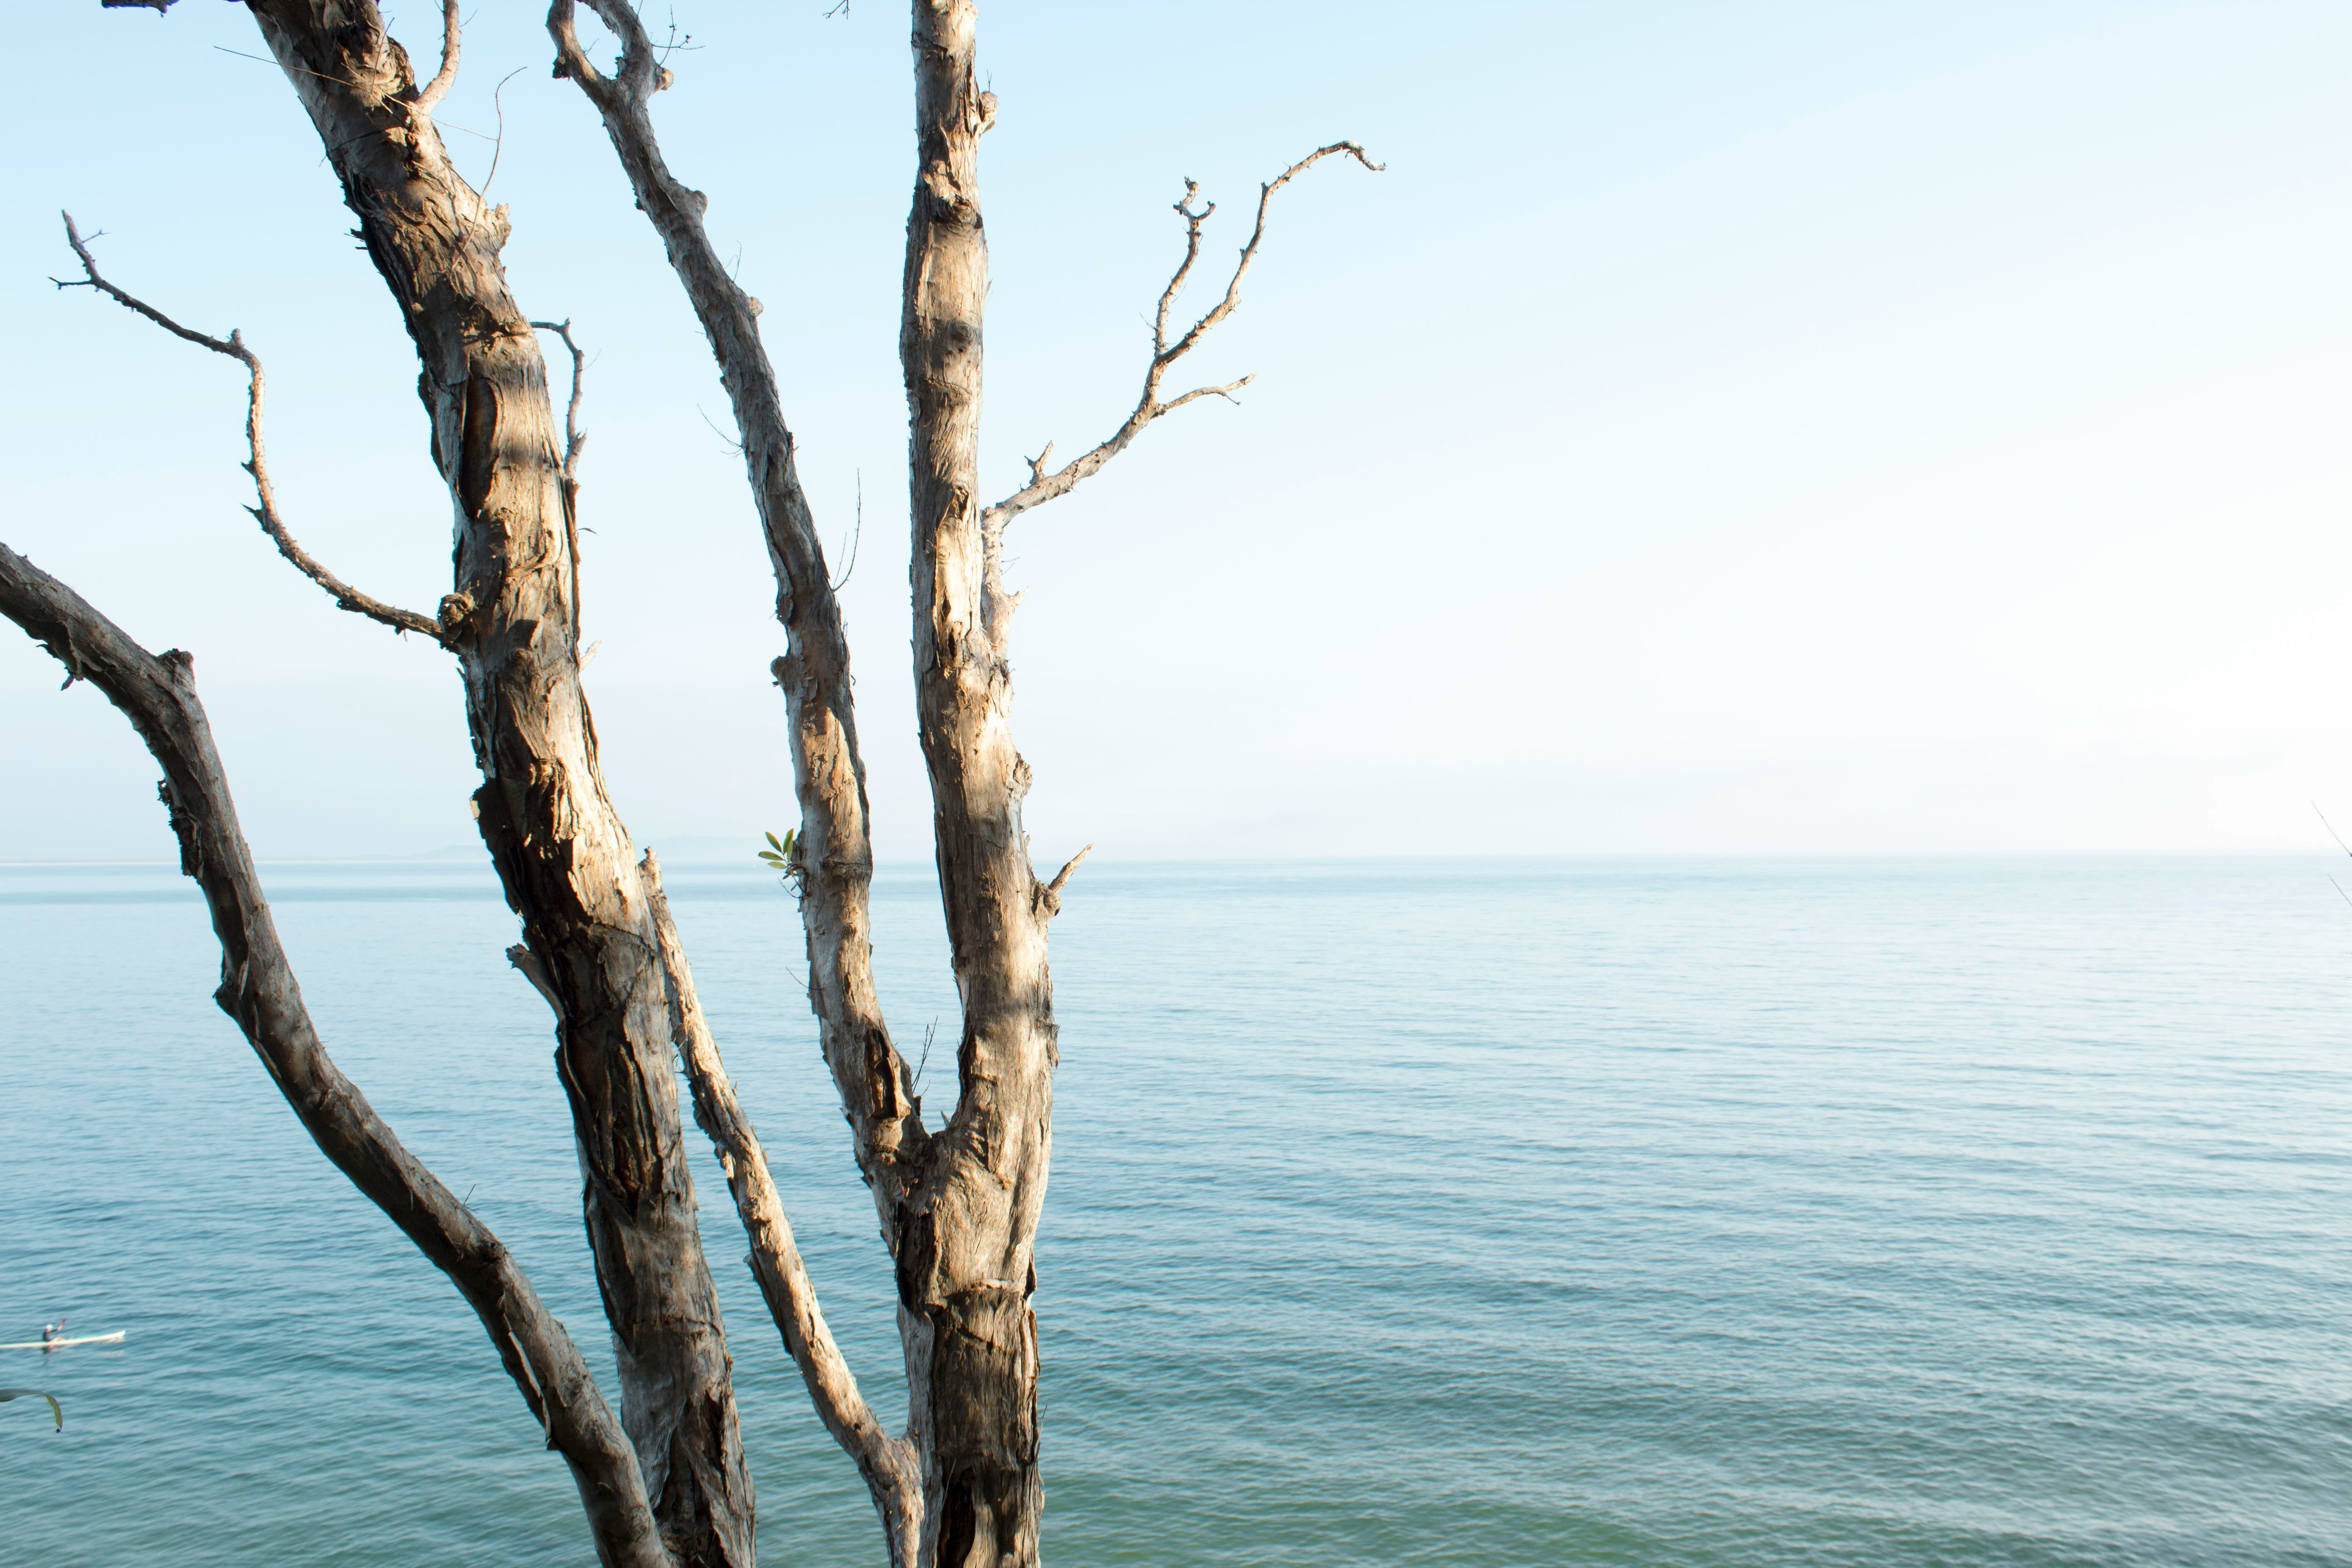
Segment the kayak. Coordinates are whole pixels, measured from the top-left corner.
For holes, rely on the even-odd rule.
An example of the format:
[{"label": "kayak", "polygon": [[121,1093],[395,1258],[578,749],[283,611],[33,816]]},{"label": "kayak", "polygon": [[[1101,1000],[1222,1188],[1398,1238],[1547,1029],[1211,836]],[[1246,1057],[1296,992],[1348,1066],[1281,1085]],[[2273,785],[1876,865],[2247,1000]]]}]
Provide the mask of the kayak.
[{"label": "kayak", "polygon": [[125,1339],[126,1331],[120,1331],[106,1334],[77,1337],[63,1337],[53,1340],[0,1343],[0,1350],[37,1349],[52,1349],[83,1345],[122,1342]]}]

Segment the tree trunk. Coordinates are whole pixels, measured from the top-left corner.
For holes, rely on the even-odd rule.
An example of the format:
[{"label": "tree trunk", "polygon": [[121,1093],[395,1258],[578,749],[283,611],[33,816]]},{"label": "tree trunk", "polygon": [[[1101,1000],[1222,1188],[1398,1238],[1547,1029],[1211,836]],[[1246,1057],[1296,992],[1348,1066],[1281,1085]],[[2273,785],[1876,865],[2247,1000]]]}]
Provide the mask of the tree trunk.
[{"label": "tree trunk", "polygon": [[963,1011],[958,1108],[929,1152],[928,1178],[901,1226],[897,1270],[913,1430],[925,1464],[927,1559],[943,1568],[1024,1568],[1037,1562],[1040,1510],[1034,1243],[1049,1168],[1055,1039],[1045,932],[1057,896],[1034,877],[1020,816],[1030,772],[1011,741],[1006,642],[1013,600],[1003,591],[996,539],[983,525],[977,467],[987,259],[977,188],[977,147],[994,113],[994,97],[978,91],[973,68],[976,9],[971,0],[914,0],[919,166],[908,225],[900,350],[909,405],[914,662],[921,745],[931,785],[939,879]]},{"label": "tree trunk", "polygon": [[445,637],[458,652],[481,787],[473,797],[482,834],[524,932],[527,968],[558,1013],[558,1073],[569,1099],[583,1169],[585,1222],[620,1369],[624,1415],[665,1540],[682,1565],[754,1568],[753,1494],[743,1459],[723,1331],[699,1237],[672,1070],[667,1005],[652,915],[627,834],[605,793],[579,670],[572,616],[575,585],[559,447],[543,362],[528,319],[508,291],[499,257],[508,226],[451,168],[405,58],[369,0],[250,0],[266,40],[314,121],[371,257],[391,289],[417,349],[434,454],[456,503],[456,585],[441,608]]}]

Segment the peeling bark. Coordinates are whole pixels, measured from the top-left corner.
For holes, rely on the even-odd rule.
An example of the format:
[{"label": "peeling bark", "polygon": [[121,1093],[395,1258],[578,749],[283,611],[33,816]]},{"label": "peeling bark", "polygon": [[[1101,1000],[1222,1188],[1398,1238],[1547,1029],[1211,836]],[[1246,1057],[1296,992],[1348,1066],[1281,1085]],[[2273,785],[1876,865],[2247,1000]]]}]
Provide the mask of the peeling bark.
[{"label": "peeling bark", "polygon": [[[286,555],[349,608],[432,637],[459,657],[481,786],[474,797],[481,829],[526,939],[509,956],[553,1009],[582,1164],[586,1226],[618,1354],[636,1501],[589,1499],[600,1531],[624,1503],[651,1516],[647,1561],[752,1568],[752,1511],[718,1309],[698,1239],[667,1045],[675,1042],[752,1247],[749,1264],[822,1419],[868,1482],[895,1568],[1033,1568],[1041,1521],[1034,1238],[1050,1168],[1055,1026],[1046,932],[1084,849],[1046,882],[1033,868],[1021,814],[1031,772],[1012,743],[1003,530],[1015,515],[1069,492],[1173,408],[1237,391],[1249,378],[1162,397],[1167,372],[1236,308],[1276,192],[1317,161],[1343,153],[1377,170],[1356,142],[1323,146],[1260,188],[1256,223],[1221,300],[1181,334],[1170,327],[1213,208],[1187,181],[1185,255],[1160,296],[1140,399],[1112,437],[1055,470],[1048,443],[1021,491],[983,508],[977,489],[987,256],[976,160],[997,104],[975,84],[972,0],[912,0],[919,170],[908,229],[900,350],[908,401],[914,652],[919,738],[932,795],[939,879],[962,1009],[955,1110],[932,1134],[877,1000],[870,963],[871,838],[845,635],[752,300],[722,265],[702,223],[708,201],[667,168],[647,107],[672,79],[628,0],[584,0],[623,46],[609,76],[589,60],[574,31],[575,0],[551,0],[556,67],[593,104],[709,342],[730,396],[777,586],[786,651],[771,668],[786,700],[801,824],[793,862],[821,1042],[895,1268],[910,1422],[903,1439],[882,1431],[824,1321],[761,1147],[704,1020],[650,853],[640,866],[604,787],[580,676],[577,485],[581,353],[565,323],[530,322],[508,293],[499,258],[507,226],[452,170],[427,110],[456,79],[458,0],[445,0],[441,69],[422,87],[370,0],[246,0],[311,118],[418,351],[434,457],[456,503],[456,583],[434,620],[365,598],[303,553],[278,518],[261,458],[261,366],[241,342],[193,333],[106,283],[77,240],[90,283],[178,334],[247,364],[257,515]],[[562,335],[574,363],[562,454],[533,325]]]},{"label": "peeling bark", "polygon": [[588,0],[589,5],[625,44],[621,63],[609,78],[590,63],[575,35],[572,0],[554,0],[547,23],[558,48],[557,73],[573,79],[598,111],[642,210],[656,231],[711,345],[740,434],[747,473],[777,584],[776,613],[788,642],[770,671],[785,697],[801,825],[797,862],[803,874],[802,912],[808,952],[812,1006],[821,1024],[821,1048],[851,1122],[856,1155],[886,1227],[917,1174],[926,1139],[910,1073],[891,1039],[872,980],[869,895],[873,864],[865,769],[858,749],[847,640],[811,509],[796,469],[793,441],[757,323],[761,307],[732,279],[704,230],[705,197],[670,174],[647,113],[649,96],[667,83],[653,44],[631,7],[618,0]]},{"label": "peeling bark", "polygon": [[[793,440],[757,325],[761,307],[733,280],[703,226],[707,200],[669,171],[650,119],[649,100],[667,81],[635,11],[619,0],[586,0],[624,45],[620,60],[609,76],[589,60],[577,37],[572,0],[554,0],[547,18],[561,75],[573,80],[598,112],[642,210],[657,234],[712,348],[739,427],[749,480],[777,584],[776,611],[788,647],[771,670],[784,696],[801,823],[795,854],[813,1010],[820,1023],[820,1047],[850,1123],[855,1157],[872,1193],[886,1244],[898,1255],[902,1215],[920,1201],[929,1142],[909,1069],[890,1037],[872,979],[869,900],[873,861],[864,766],[858,749],[847,639],[809,502],[796,470]],[[744,1209],[755,1274],[826,1424],[866,1478],[895,1568],[913,1568],[922,1502],[910,1446],[866,1428],[838,1387],[856,1388],[845,1364],[814,1374],[803,1347],[832,1343],[804,1284],[786,1289],[789,1273],[764,1217]],[[691,1071],[698,1047],[692,1026],[681,1018],[679,1042]],[[742,1209],[738,1154],[728,1169]]]},{"label": "peeling bark", "polygon": [[914,661],[919,738],[931,786],[938,873],[964,1019],[958,1056],[961,1099],[932,1153],[930,1176],[903,1222],[897,1268],[913,1431],[925,1458],[927,1559],[948,1568],[1013,1568],[1036,1563],[1043,1494],[1038,1466],[1034,1240],[1051,1157],[1052,1070],[1058,1058],[1045,942],[1053,895],[1033,872],[1020,812],[1030,773],[1011,740],[1008,640],[1013,601],[1004,591],[997,540],[983,527],[977,479],[987,253],[978,192],[977,151],[997,107],[974,73],[976,8],[969,0],[915,0],[913,44],[917,90],[918,173],[908,222],[900,351],[909,406]]},{"label": "peeling bark", "polygon": [[177,650],[152,656],[72,591],[0,544],[0,611],[50,650],[75,679],[94,684],[129,718],[165,773],[159,792],[181,847],[181,868],[203,890],[222,951],[222,982],[214,998],[237,1025],[319,1148],[456,1284],[482,1322],[532,1415],[572,1470],[602,1563],[610,1568],[673,1568],[646,1493],[635,1447],[605,1404],[576,1347],[495,1235],[408,1152],[329,1056],[313,1025],[270,915],[194,681],[192,657]]},{"label": "peeling bark", "polygon": [[406,57],[369,0],[251,0],[262,35],[315,125],[370,256],[393,294],[416,347],[435,458],[455,500],[456,581],[439,616],[445,640],[459,656],[475,755],[485,782],[473,797],[481,830],[558,1020],[558,1072],[570,1101],[583,1173],[583,1214],[621,1372],[623,1411],[666,1542],[689,1568],[754,1568],[753,1509],[716,1296],[702,1252],[670,1061],[667,1001],[651,910],[626,832],[604,788],[591,716],[580,686],[564,478],[543,362],[530,321],[509,292],[499,257],[508,226],[451,167]]}]

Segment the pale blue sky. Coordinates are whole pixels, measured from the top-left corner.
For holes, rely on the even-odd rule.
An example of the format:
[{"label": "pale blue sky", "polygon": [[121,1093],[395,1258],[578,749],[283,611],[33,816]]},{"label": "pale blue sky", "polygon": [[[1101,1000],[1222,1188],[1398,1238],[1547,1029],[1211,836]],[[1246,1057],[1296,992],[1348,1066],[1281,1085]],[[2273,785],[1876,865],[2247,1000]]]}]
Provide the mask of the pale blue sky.
[{"label": "pale blue sky", "polygon": [[[1211,255],[1229,256],[1256,181],[1320,141],[1361,138],[1390,172],[1325,166],[1286,195],[1242,312],[1197,357],[1203,380],[1258,373],[1243,405],[1187,408],[1078,493],[1016,525],[1018,736],[1039,777],[1028,816],[1041,861],[1093,839],[1106,855],[1952,851],[2310,845],[2312,798],[2352,805],[2352,542],[2346,434],[2352,405],[2352,7],[2317,2],[1418,5],[1208,2],[1176,7],[996,4],[982,12],[982,61],[1003,108],[982,169],[993,258],[987,461],[1004,489],[1045,439],[1071,451],[1108,432],[1135,395],[1149,303],[1173,259],[1181,176],[1227,204]],[[468,840],[471,773],[446,658],[340,613],[278,561],[244,515],[236,370],[47,277],[68,270],[56,208],[99,228],[114,279],[208,331],[241,327],[269,364],[280,499],[304,542],[372,593],[427,607],[447,588],[447,510],[426,458],[412,355],[295,103],[236,5],[187,0],[162,19],[86,2],[45,16],[40,70],[10,94],[0,287],[9,322],[7,542],[73,583],[152,646],[192,648],[255,843],[264,855],[412,853]],[[614,795],[640,839],[752,835],[790,822],[766,567],[709,356],[577,91],[550,79],[537,1],[481,0],[445,124],[489,132],[499,77],[507,135],[492,195],[513,204],[510,277],[533,313],[572,317],[591,349],[585,616],[604,647],[588,679]],[[897,279],[911,158],[904,18],[894,5],[678,0],[696,43],[660,107],[668,152],[758,295],[825,531],[845,535],[861,469],[867,528],[847,601],[883,853],[929,854],[908,697]],[[0,640],[0,858],[162,858],[169,848],[149,764],[121,720],[14,633]],[[405,0],[390,13],[415,54],[433,52],[436,5]],[[490,142],[448,132],[477,179]]]}]

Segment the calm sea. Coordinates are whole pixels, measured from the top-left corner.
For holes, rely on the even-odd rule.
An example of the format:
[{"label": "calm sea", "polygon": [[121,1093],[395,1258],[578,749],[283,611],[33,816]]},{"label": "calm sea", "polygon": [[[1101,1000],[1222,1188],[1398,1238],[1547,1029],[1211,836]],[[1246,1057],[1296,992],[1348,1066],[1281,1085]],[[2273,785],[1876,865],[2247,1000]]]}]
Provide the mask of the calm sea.
[{"label": "calm sea", "polygon": [[[2352,913],[2314,858],[1087,866],[1055,931],[1063,1045],[1053,1186],[1040,1253],[1050,1558],[1062,1565],[2352,1564]],[[120,1348],[0,1353],[0,1381],[58,1393],[68,1429],[26,1401],[0,1407],[0,1562],[31,1564],[582,1564],[592,1560],[570,1484],[456,1293],[319,1157],[209,994],[218,960],[191,887],[163,868],[0,869],[0,1341],[34,1337],[45,1317],[130,1335]],[[514,928],[484,869],[458,863],[269,868],[277,911],[331,1048],[410,1143],[503,1235],[614,1386],[579,1228],[577,1181],[545,1009],[500,956]],[[830,1317],[878,1405],[898,1407],[886,1260],[813,1044],[790,898],[753,868],[674,867],[670,881],[707,1006],[770,1152]],[[853,1469],[820,1430],[751,1287],[716,1166],[698,1143],[709,1246],[725,1296],[769,1562],[875,1563],[880,1537]],[[886,998],[910,1058],[938,1020],[926,1098],[951,1100],[955,1011],[929,879],[910,867],[877,887]]]}]

